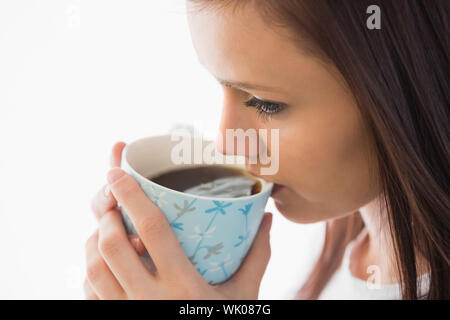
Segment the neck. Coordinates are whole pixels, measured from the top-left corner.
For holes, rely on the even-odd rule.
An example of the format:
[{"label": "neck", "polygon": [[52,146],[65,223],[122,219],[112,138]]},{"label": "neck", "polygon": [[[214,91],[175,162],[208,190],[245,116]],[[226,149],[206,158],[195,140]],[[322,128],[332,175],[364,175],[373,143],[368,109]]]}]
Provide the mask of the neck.
[{"label": "neck", "polygon": [[359,209],[360,214],[365,225],[364,235],[361,235],[356,242],[352,254],[351,269],[352,273],[360,278],[367,279],[369,275],[367,272],[369,267],[377,272],[376,276],[380,277],[379,284],[397,283],[398,279],[394,251],[391,239],[387,217],[387,213],[385,207],[380,198],[376,199]]}]

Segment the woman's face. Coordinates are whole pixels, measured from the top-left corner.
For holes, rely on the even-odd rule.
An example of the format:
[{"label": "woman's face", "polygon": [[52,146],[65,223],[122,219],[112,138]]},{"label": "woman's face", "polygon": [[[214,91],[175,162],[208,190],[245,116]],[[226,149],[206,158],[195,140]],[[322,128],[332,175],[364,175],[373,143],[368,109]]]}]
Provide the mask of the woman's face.
[{"label": "woman's face", "polygon": [[[276,174],[262,176],[266,180],[282,186],[272,196],[279,211],[292,222],[309,223],[343,216],[354,212],[378,196],[379,191],[370,173],[374,168],[369,164],[369,139],[353,97],[332,67],[305,53],[280,30],[271,29],[251,7],[242,7],[237,11],[193,10],[188,1],[188,21],[194,46],[201,64],[218,80],[228,82],[223,86],[224,96],[220,131],[225,137],[225,129],[268,129],[279,129],[279,168]],[[256,107],[244,104],[253,97],[283,104],[285,108],[267,103],[263,109],[275,112],[266,117],[259,115]],[[258,175],[260,165],[246,164],[249,171]],[[274,141],[270,141],[267,147],[272,156],[271,149]]]}]

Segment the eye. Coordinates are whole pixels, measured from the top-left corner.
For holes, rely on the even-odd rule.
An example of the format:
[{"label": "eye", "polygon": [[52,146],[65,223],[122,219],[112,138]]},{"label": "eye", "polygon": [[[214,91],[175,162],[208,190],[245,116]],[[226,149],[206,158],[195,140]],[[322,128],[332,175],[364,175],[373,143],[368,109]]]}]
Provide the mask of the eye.
[{"label": "eye", "polygon": [[245,102],[244,101],[244,105],[248,107],[255,107],[257,110],[258,114],[266,116],[272,116],[273,114],[281,112],[286,106],[286,104],[282,103],[264,100],[262,100],[254,96],[249,100]]}]

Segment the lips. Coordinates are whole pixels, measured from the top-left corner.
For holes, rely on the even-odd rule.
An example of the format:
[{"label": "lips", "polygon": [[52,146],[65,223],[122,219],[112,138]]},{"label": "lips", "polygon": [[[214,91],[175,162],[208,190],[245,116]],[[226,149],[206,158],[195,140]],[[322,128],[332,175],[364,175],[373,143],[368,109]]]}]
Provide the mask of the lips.
[{"label": "lips", "polygon": [[280,184],[276,184],[275,182],[268,180],[266,176],[262,176],[255,173],[249,170],[247,170],[250,174],[256,177],[262,178],[263,179],[268,182],[273,182],[274,184],[274,185],[272,189],[271,196],[279,192],[282,188],[283,190],[284,186]]}]

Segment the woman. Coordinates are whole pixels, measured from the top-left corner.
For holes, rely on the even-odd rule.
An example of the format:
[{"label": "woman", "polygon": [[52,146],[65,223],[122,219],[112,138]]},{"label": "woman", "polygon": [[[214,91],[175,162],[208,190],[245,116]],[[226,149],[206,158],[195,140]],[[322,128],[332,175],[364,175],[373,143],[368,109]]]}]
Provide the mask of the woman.
[{"label": "woman", "polygon": [[[450,147],[449,116],[450,88],[448,80],[449,62],[449,1],[378,1],[380,29],[367,28],[368,8],[374,1],[278,0],[189,0],[188,19],[194,46],[200,61],[223,85],[224,99],[220,130],[235,128],[279,129],[279,169],[276,174],[263,177],[277,184],[273,197],[278,210],[291,221],[299,223],[326,221],[326,235],[323,250],[310,275],[298,292],[297,299],[331,298],[450,299]],[[238,272],[225,284],[209,286],[183,254],[162,214],[145,196],[131,177],[117,167],[109,171],[106,197],[102,189],[93,201],[93,209],[100,220],[99,230],[88,240],[86,248],[88,268],[85,288],[88,298],[130,298],[255,299],[270,255],[269,234],[271,215],[266,214],[253,246]],[[131,215],[140,237],[129,242],[121,224],[115,201],[120,202]],[[136,251],[141,252],[145,245],[160,272],[150,275],[141,264]],[[112,166],[118,167],[123,142],[113,147]],[[368,280],[368,271],[376,277],[377,291],[361,284]],[[248,165],[249,171],[257,173],[257,165]],[[345,287],[355,289],[345,294]]]}]

